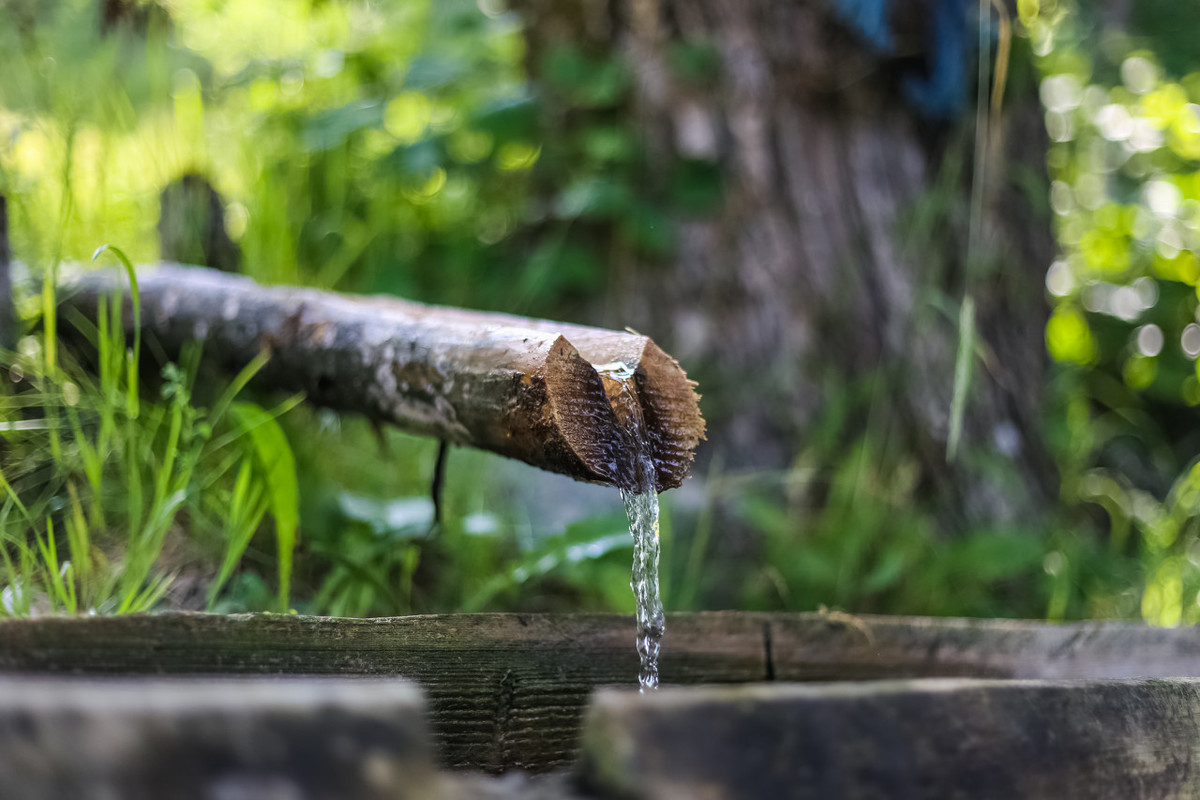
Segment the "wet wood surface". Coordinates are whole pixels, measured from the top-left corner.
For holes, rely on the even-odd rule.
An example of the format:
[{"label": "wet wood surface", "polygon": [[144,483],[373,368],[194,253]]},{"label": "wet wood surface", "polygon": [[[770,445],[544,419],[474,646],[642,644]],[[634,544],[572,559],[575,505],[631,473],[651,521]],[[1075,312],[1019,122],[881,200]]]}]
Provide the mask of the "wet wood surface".
[{"label": "wet wood surface", "polygon": [[[242,368],[264,350],[272,357],[258,377],[261,384],[275,389],[304,392],[311,401],[458,444],[485,449],[578,479],[640,489],[641,475],[619,414],[619,387],[602,376],[602,368],[620,364],[632,371],[660,490],[678,486],[688,473],[695,447],[705,433],[694,384],[675,361],[645,336],[521,317],[418,304],[390,297],[345,295],[311,289],[261,286],[248,278],[201,268],[166,264],[138,272],[142,329],[172,359],[188,341],[201,340],[210,359],[231,372]],[[100,299],[127,290],[128,280],[118,271],[100,270],[73,276],[59,294],[66,315],[95,320]],[[131,327],[133,315],[127,311],[123,320]]]},{"label": "wet wood surface", "polygon": [[[633,618],[619,615],[547,615],[529,614],[438,615],[373,619],[340,619],[279,615],[211,615],[177,613],[109,618],[57,618],[0,621],[0,673],[401,675],[420,683],[428,699],[434,738],[442,765],[495,772],[517,768],[540,773],[565,766],[577,755],[580,720],[590,692],[601,686],[635,686],[638,666]],[[1200,631],[1159,629],[1124,623],[1045,624],[1036,622],[854,616],[838,614],[770,614],[717,612],[669,616],[660,672],[665,686],[776,681],[831,681],[942,676],[993,678],[1101,678],[1200,677]]]},{"label": "wet wood surface", "polygon": [[599,797],[645,800],[767,798],[802,800],[923,800],[927,798],[1139,800],[1200,797],[1200,681],[1189,679],[1138,681],[1017,681],[952,679],[827,684],[786,684],[664,690],[649,698],[627,690],[598,692],[585,720],[580,778]]}]

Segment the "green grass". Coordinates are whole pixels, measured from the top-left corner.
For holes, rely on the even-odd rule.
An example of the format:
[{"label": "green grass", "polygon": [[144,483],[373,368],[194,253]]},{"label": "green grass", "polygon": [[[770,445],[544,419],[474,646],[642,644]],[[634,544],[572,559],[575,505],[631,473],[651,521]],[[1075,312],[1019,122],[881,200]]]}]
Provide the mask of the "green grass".
[{"label": "green grass", "polygon": [[210,409],[192,403],[200,356],[199,347],[190,348],[179,362],[162,365],[156,398],[148,395],[139,328],[141,310],[136,277],[129,259],[117,248],[100,248],[114,254],[129,276],[133,340],[127,340],[124,305],[118,296],[100,300],[94,324],[80,316],[69,321],[89,344],[72,354],[60,342],[53,282],[46,282],[41,329],[25,337],[7,365],[9,377],[0,396],[0,433],[5,441],[0,466],[3,500],[0,504],[1,614],[27,615],[34,612],[125,614],[148,610],[161,601],[181,566],[163,567],[163,554],[172,540],[187,538],[198,551],[223,551],[216,579],[208,587],[208,601],[211,606],[269,511],[277,538],[277,609],[287,611],[298,504],[294,460],[275,418],[299,401],[296,397],[270,412],[238,397],[267,357],[254,360],[224,389]]},{"label": "green grass", "polygon": [[[669,186],[647,186],[643,139],[626,113],[631,76],[622,60],[564,47],[546,55],[541,97],[527,91],[520,23],[467,2],[289,3],[286,16],[272,3],[172,2],[172,31],[102,33],[94,25],[94,0],[0,5],[0,184],[12,208],[14,249],[24,261],[43,267],[39,290],[17,298],[32,330],[4,361],[0,386],[0,614],[126,612],[158,607],[180,585],[200,575],[203,607],[223,611],[287,609],[346,615],[509,609],[628,610],[629,544],[614,492],[613,510],[553,531],[521,517],[488,457],[456,451],[450,467],[446,522],[432,533],[427,494],[435,444],[285,401],[270,408],[251,402],[245,387],[264,359],[212,392],[196,348],[172,364],[158,362],[138,336],[136,283],[125,251],[99,250],[131,274],[131,302],[106,301],[92,321],[59,318],[55,297],[60,261],[86,258],[97,241],[116,240],[140,263],[157,256],[156,213],[161,189],[185,172],[203,172],[227,200],[225,223],[258,280],[384,292],[466,306],[496,306],[565,319],[603,288],[609,262],[670,260],[672,220],[705,217],[723,202],[724,180],[717,166],[691,161],[671,166]],[[700,508],[672,514],[676,493],[665,495],[663,589],[670,609],[698,609],[720,604],[765,608],[1040,616],[1139,616],[1165,624],[1200,620],[1195,453],[1170,454],[1177,437],[1156,431],[1150,399],[1197,402],[1196,365],[1171,348],[1150,359],[1131,348],[1134,326],[1079,309],[1078,287],[1059,299],[1047,336],[1052,355],[1081,364],[1058,373],[1075,384],[1046,421],[1063,484],[1062,500],[1041,530],[978,528],[947,535],[887,401],[906,375],[863,375],[867,389],[833,389],[790,468],[766,475],[729,474],[712,464]],[[1012,479],[963,433],[980,346],[973,299],[986,289],[981,177],[968,204],[961,189],[972,158],[984,174],[988,115],[981,105],[976,139],[956,130],[929,192],[914,201],[900,241],[907,255],[928,264],[912,335],[938,333],[957,320],[958,341],[947,450],[955,470],[981,470],[1001,486]],[[1195,318],[1195,252],[1118,269],[1125,258],[1155,251],[1132,237],[1140,178],[1129,177],[1129,197],[1092,209],[1079,205],[1058,217],[1104,247],[1066,246],[1064,255],[1080,286],[1096,274],[1118,283],[1153,274],[1163,295],[1153,318],[1172,343]],[[1194,205],[1200,188],[1192,176],[1200,142],[1189,122],[1196,89],[1163,74],[1153,96],[1114,93],[1113,103],[1177,120],[1155,167]],[[1086,84],[1117,72],[1074,37],[1065,4],[1045,15],[1022,3],[1022,23],[1034,35],[1053,33],[1055,45],[1037,64],[1044,76],[1074,73]],[[1123,436],[1154,452],[1155,486],[1143,486],[1095,462]],[[1098,139],[1082,116],[1076,140],[1051,146],[1051,176],[1069,184],[1086,171]],[[687,84],[711,84],[720,61],[702,44],[673,51],[670,67]],[[961,298],[942,291],[959,261],[968,268]],[[79,330],[88,347],[66,348],[59,335]],[[540,119],[570,122],[547,137]],[[1082,388],[1108,371],[1103,393]],[[947,252],[955,237],[967,241],[966,255]]]}]

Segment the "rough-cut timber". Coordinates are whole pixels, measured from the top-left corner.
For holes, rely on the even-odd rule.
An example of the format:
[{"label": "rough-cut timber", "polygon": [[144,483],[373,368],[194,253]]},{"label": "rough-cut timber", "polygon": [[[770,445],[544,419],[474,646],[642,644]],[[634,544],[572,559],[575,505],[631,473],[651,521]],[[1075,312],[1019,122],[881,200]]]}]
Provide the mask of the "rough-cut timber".
[{"label": "rough-cut timber", "polygon": [[858,683],[673,689],[647,697],[625,690],[597,693],[585,722],[582,775],[601,796],[634,800],[777,798],[781,800],[923,800],[933,798],[1052,800],[1132,800],[1200,797],[1200,683],[1194,679],[1142,681],[1064,682],[935,679]]},{"label": "rough-cut timber", "polygon": [[[488,313],[430,306],[384,297],[356,297],[293,287],[263,287],[248,278],[199,268],[165,264],[138,272],[143,327],[172,356],[189,340],[204,340],[207,355],[228,369],[239,369],[265,349],[272,357],[259,378],[264,385],[305,393],[315,403],[364,415],[457,444],[482,448],[579,479],[641,489],[626,435],[607,392],[617,389],[603,380],[595,367],[621,362],[634,370],[660,490],[678,486],[687,475],[694,448],[705,432],[694,387],[678,364],[644,336]],[[66,289],[64,302],[85,316],[94,317],[100,298],[126,285],[120,272],[100,271],[79,275]]]},{"label": "rough-cut timber", "polygon": [[[428,698],[434,738],[442,764],[493,771],[517,768],[540,773],[568,764],[577,752],[580,718],[589,693],[599,686],[636,686],[637,663],[632,619],[618,615],[443,615],[363,620],[264,615],[168,614],[114,618],[55,618],[0,621],[0,672],[116,674],[210,673],[400,675],[419,682]],[[905,677],[1096,678],[1200,677],[1200,629],[1169,630],[1119,623],[1044,624],[1035,622],[848,616],[837,614],[766,614],[721,612],[669,616],[661,664],[663,684],[739,683],[776,680],[856,680]]]},{"label": "rough-cut timber", "polygon": [[436,800],[447,797],[432,758],[423,703],[418,688],[402,680],[254,679],[105,679],[0,677],[0,796],[17,800],[210,800],[306,798],[310,800]]}]

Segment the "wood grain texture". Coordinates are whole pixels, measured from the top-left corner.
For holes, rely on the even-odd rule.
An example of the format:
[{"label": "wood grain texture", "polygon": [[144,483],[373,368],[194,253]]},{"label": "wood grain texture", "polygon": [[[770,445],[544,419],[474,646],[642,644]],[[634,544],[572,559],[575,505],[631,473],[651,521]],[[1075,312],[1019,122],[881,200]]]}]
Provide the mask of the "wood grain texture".
[{"label": "wood grain texture", "polygon": [[929,679],[912,681],[674,689],[646,697],[627,690],[598,692],[585,720],[581,776],[600,796],[628,800],[771,798],[802,800],[923,800],[930,798],[1061,800],[1068,798],[1127,800],[1200,797],[1200,682],[1194,679],[1080,682]]},{"label": "wood grain texture", "polygon": [[1057,679],[1167,677],[1200,677],[1200,630],[1192,628],[1165,629],[1130,623],[1103,621],[1057,624],[1029,621],[851,615],[834,612],[823,614],[769,614],[773,678],[782,681],[862,680],[907,677],[977,677]]},{"label": "wood grain texture", "polygon": [[[424,305],[387,297],[360,297],[292,287],[263,287],[246,277],[164,263],[138,272],[143,328],[173,358],[188,341],[201,340],[209,357],[230,371],[242,368],[264,349],[272,355],[258,381],[273,388],[304,392],[314,403],[355,413],[458,444],[485,449],[582,480],[642,489],[641,478],[613,404],[615,389],[603,380],[595,367],[621,362],[633,371],[640,407],[647,424],[658,490],[678,487],[689,471],[694,450],[705,431],[694,386],[677,363],[645,336],[499,314]],[[125,289],[125,279],[115,270],[80,274],[63,287],[61,303],[87,318],[94,318],[100,297]]]},{"label": "wood grain texture", "polygon": [[[568,763],[576,753],[579,719],[590,692],[599,685],[635,685],[638,667],[633,620],[615,615],[454,615],[365,620],[256,615],[218,616],[191,614],[113,618],[66,618],[0,622],[0,671],[111,674],[211,673],[400,675],[418,681],[428,697],[434,737],[444,765],[496,771],[517,768],[540,772]],[[670,680],[688,683],[743,682],[763,679],[766,673],[761,623],[732,617],[699,615],[672,621],[662,667]]]},{"label": "wood grain texture", "polygon": [[[271,615],[160,614],[111,618],[57,618],[0,621],[0,672],[72,672],[92,674],[295,674],[400,675],[417,681],[426,692],[439,755],[444,765],[495,771],[517,768],[540,772],[567,765],[577,753],[580,718],[591,691],[602,686],[635,686],[638,666],[633,618],[617,615],[551,615],[527,614],[438,615],[375,619],[340,619]],[[710,613],[669,615],[660,672],[665,685],[946,676],[1048,678],[1200,677],[1200,631],[1157,629],[1122,623],[1045,624],[1036,622],[852,616],[839,614]]]}]

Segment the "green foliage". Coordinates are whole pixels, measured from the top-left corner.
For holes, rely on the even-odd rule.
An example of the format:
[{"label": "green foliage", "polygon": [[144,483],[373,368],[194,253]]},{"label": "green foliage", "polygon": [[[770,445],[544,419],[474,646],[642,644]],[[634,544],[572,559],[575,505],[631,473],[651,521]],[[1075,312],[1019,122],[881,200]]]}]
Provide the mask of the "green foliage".
[{"label": "green foliage", "polygon": [[[661,259],[674,248],[674,213],[701,215],[713,211],[721,196],[720,174],[707,160],[650,165],[627,114],[631,74],[620,58],[588,54],[572,46],[553,48],[544,56],[545,95],[535,98],[521,76],[523,45],[519,24],[511,13],[482,13],[474,3],[411,1],[379,7],[351,2],[277,1],[247,6],[184,0],[170,4],[170,26],[101,33],[81,0],[63,0],[60,13],[28,11],[26,23],[4,26],[1,44],[0,135],[13,145],[0,153],[0,189],[15,196],[13,219],[18,250],[36,263],[86,255],[89,243],[106,236],[128,241],[136,261],[153,259],[158,197],[164,186],[186,172],[203,172],[228,200],[224,223],[243,250],[245,270],[260,280],[394,293],[425,300],[533,311],[586,297],[604,282],[607,269],[594,256],[599,242],[613,239],[630,258]],[[711,46],[698,42],[673,49],[671,62],[681,82],[711,79],[718,60]],[[55,64],[53,77],[40,74],[35,65]],[[287,25],[279,24],[279,5],[287,5]]]},{"label": "green foliage", "polygon": [[1043,563],[1055,545],[1048,532],[1014,528],[973,529],[950,538],[941,533],[934,509],[925,508],[917,493],[918,466],[909,454],[886,444],[887,438],[870,429],[847,450],[842,449],[838,429],[847,422],[833,405],[830,418],[818,426],[830,435],[803,451],[779,487],[740,487],[736,503],[742,520],[761,535],[765,550],[761,568],[746,584],[745,604],[751,608],[809,610],[827,605],[858,612],[985,616],[1008,615],[1039,617],[1047,614],[1051,586]]},{"label": "green foliage", "polygon": [[[375,431],[365,422],[299,408],[281,423],[294,443],[306,535],[296,553],[296,608],[307,613],[361,616],[453,611],[540,610],[572,611],[629,609],[633,599],[628,587],[632,543],[615,491],[612,513],[591,517],[560,530],[547,530],[544,521],[523,519],[515,505],[498,457],[475,451],[451,450],[441,525],[435,526],[429,488],[438,443],[393,431]],[[252,609],[264,599],[256,584],[244,600]],[[535,480],[539,476],[521,467],[524,479]]]},{"label": "green foliage", "polygon": [[[573,305],[603,291],[615,264],[649,268],[672,255],[679,222],[715,213],[726,195],[718,153],[694,152],[667,162],[652,158],[631,114],[632,72],[620,55],[561,45],[540,53],[538,91],[525,81],[523,32],[515,16],[469,0],[207,2],[172,0],[169,19],[102,32],[91,0],[12,1],[0,13],[0,191],[11,199],[16,253],[42,270],[41,292],[20,298],[24,317],[41,325],[6,363],[15,381],[3,382],[0,469],[0,612],[140,610],[161,602],[176,575],[195,568],[211,610],[268,609],[359,615],[462,609],[628,609],[629,538],[617,510],[548,532],[520,518],[486,458],[456,452],[444,523],[435,531],[428,491],[434,445],[310,409],[253,405],[242,395],[261,358],[215,397],[201,390],[198,350],[157,374],[137,337],[126,342],[120,303],[105,303],[96,326],[57,318],[53,293],[61,260],[84,259],[98,240],[121,240],[139,263],[157,255],[155,223],[161,189],[185,172],[203,172],[228,200],[224,222],[255,278],[569,317]],[[1046,345],[1064,369],[1054,389],[1063,412],[1048,422],[1063,476],[1064,509],[1044,530],[976,529],[948,538],[924,500],[901,423],[885,413],[886,397],[906,376],[883,374],[823,398],[830,411],[787,472],[760,478],[712,475],[702,509],[676,518],[679,536],[665,550],[664,581],[669,608],[702,608],[721,601],[770,608],[1069,617],[1137,615],[1168,624],[1200,616],[1194,462],[1200,450],[1187,414],[1200,401],[1197,231],[1200,202],[1200,85],[1188,32],[1169,2],[1138,0],[1130,33],[1091,47],[1094,21],[1065,2],[1020,1],[1021,20],[1044,79],[1056,229],[1064,250],[1048,281],[1054,304]],[[958,443],[976,347],[971,305],[937,293],[956,257],[945,244],[971,226],[959,189],[971,146],[956,131],[935,186],[910,209],[903,245],[929,265],[913,336],[961,323],[951,443]],[[721,56],[711,41],[683,41],[669,47],[665,77],[700,98],[720,82]],[[735,564],[720,558],[727,506],[761,548]],[[63,351],[57,333],[64,323],[80,326],[95,344],[96,354]],[[952,468],[981,470],[1002,487],[1011,477],[966,448]],[[1100,508],[1110,523],[1108,540],[1095,540],[1085,515]]]},{"label": "green foliage", "polygon": [[623,101],[632,83],[630,73],[621,62],[613,58],[592,58],[574,46],[558,45],[548,51],[541,68],[541,73],[572,107],[583,109],[595,109],[614,108]]},{"label": "green foliage", "polygon": [[[293,553],[296,544],[299,522],[299,495],[294,458],[286,437],[275,418],[282,410],[273,415],[252,402],[237,402],[230,405],[230,414],[242,434],[246,436],[261,483],[263,509],[269,509],[273,517],[277,544],[277,560],[279,579],[278,599],[281,611],[287,612]],[[244,493],[251,491],[249,474],[239,475],[237,487]],[[227,553],[225,564],[231,560],[232,548]],[[230,536],[230,542],[246,538]],[[261,519],[262,513],[255,513],[256,519]]]},{"label": "green foliage", "polygon": [[[123,305],[117,297],[101,300],[95,327],[81,318],[73,321],[95,348],[85,356],[92,368],[87,370],[51,336],[52,324],[44,317],[42,331],[22,338],[18,353],[5,361],[9,377],[0,400],[0,433],[6,442],[0,468],[5,500],[0,505],[0,615],[60,611],[68,613],[130,613],[152,609],[168,592],[179,568],[161,563],[185,524],[200,547],[216,538],[221,527],[206,525],[206,510],[227,508],[232,533],[223,571],[225,578],[241,556],[235,545],[252,533],[263,513],[253,511],[257,497],[287,481],[282,473],[267,481],[242,470],[234,480],[228,474],[232,464],[249,458],[253,449],[241,432],[229,430],[224,418],[228,402],[263,363],[258,361],[226,392],[227,401],[210,412],[192,403],[199,349],[188,352],[183,365],[165,364],[156,400],[143,394],[140,336],[126,341]],[[141,313],[135,277],[126,255],[115,248],[100,248],[115,255],[131,277],[132,313],[135,322]],[[295,494],[276,498],[271,507],[277,522],[295,519]],[[280,598],[286,608],[286,562],[280,559]],[[274,441],[275,453],[287,454],[286,442]],[[238,404],[248,417],[256,407],[248,403]],[[42,307],[55,310],[53,296]]]},{"label": "green foliage", "polygon": [[[721,174],[715,162],[699,159],[651,165],[628,114],[633,74],[621,58],[564,46],[545,53],[545,91],[536,95],[523,78],[524,42],[516,16],[470,0],[407,0],[390,4],[305,0],[245,4],[176,0],[137,22],[102,31],[90,0],[43,4],[22,0],[0,7],[0,140],[0,191],[10,198],[15,251],[28,263],[46,266],[39,310],[23,307],[27,318],[40,317],[47,364],[61,370],[53,292],[59,259],[83,259],[98,240],[121,240],[138,263],[157,256],[155,224],[162,189],[184,173],[201,172],[226,198],[224,225],[243,252],[244,269],[258,280],[400,294],[417,299],[570,316],[569,305],[603,290],[613,260],[654,262],[672,253],[676,218],[711,214],[722,201]],[[113,564],[129,546],[130,585],[174,572],[161,555],[179,548],[204,576],[209,609],[287,608],[290,586],[298,607],[323,613],[364,614],[541,604],[566,608],[626,607],[628,561],[610,517],[550,537],[520,537],[498,493],[482,506],[498,513],[480,534],[479,498],[452,500],[441,533],[432,537],[425,517],[382,523],[404,507],[427,509],[428,446],[403,437],[389,456],[373,452],[374,438],[357,423],[297,409],[298,423],[276,418],[290,403],[270,411],[237,399],[258,361],[221,396],[193,398],[199,360],[165,368],[160,397],[145,386],[146,359],[138,343],[100,348],[99,443],[92,442],[92,417],[83,413],[79,436],[48,427],[43,472],[73,474],[72,458],[84,464],[83,516],[102,515]],[[711,43],[693,41],[671,49],[670,70],[694,92],[714,85],[721,60]],[[456,456],[456,480],[491,492],[490,467]],[[11,575],[33,575],[18,562],[63,554],[35,544],[14,556]],[[122,329],[111,304],[95,337],[102,342]],[[88,398],[87,372],[71,362],[71,379]],[[14,497],[27,497],[32,479],[21,473]],[[122,540],[120,531],[149,526],[154,531]],[[262,576],[277,572],[274,593]],[[31,518],[54,514],[39,504]],[[55,532],[73,531],[54,517]],[[273,550],[259,539],[273,532]]]},{"label": "green foliage", "polygon": [[[1110,554],[1140,562],[1140,602],[1095,599],[1120,613],[1139,612],[1151,623],[1171,625],[1200,619],[1198,567],[1186,557],[1195,543],[1192,463],[1200,451],[1188,409],[1200,403],[1197,358],[1200,346],[1197,288],[1200,277],[1200,64],[1185,21],[1196,12],[1183,6],[1143,0],[1133,5],[1130,32],[1105,31],[1091,8],[1070,3],[1022,2],[1019,8],[1042,73],[1041,92],[1050,139],[1051,202],[1062,255],[1051,267],[1046,282],[1054,307],[1046,332],[1048,350],[1065,368],[1066,416],[1058,449],[1064,469],[1064,499],[1070,504],[1093,504],[1105,509],[1111,526]],[[1092,46],[1102,36],[1106,46]]]},{"label": "green foliage", "polygon": [[514,560],[496,564],[494,572],[463,604],[464,611],[484,611],[502,598],[509,603],[536,604],[547,610],[597,608],[633,613],[634,599],[628,585],[633,545],[624,513],[618,513],[591,517],[570,525],[560,534],[541,539],[535,547]]}]

